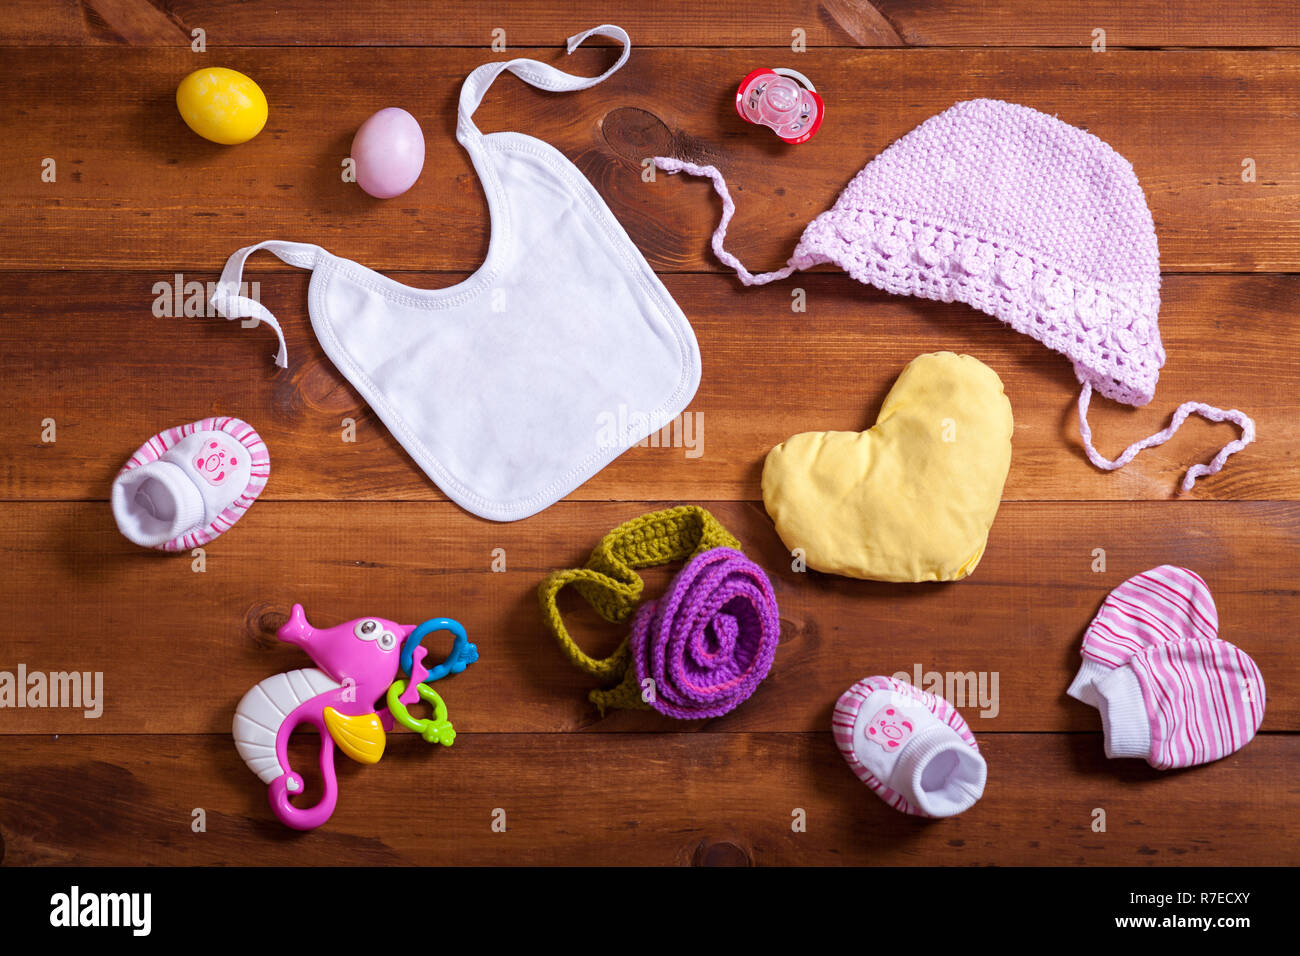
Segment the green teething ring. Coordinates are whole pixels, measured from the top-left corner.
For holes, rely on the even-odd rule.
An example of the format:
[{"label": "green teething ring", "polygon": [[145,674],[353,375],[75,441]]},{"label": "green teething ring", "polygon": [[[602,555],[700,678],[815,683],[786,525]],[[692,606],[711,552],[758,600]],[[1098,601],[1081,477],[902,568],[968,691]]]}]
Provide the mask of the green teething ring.
[{"label": "green teething ring", "polygon": [[434,707],[434,717],[419,719],[412,717],[400,698],[407,688],[407,680],[399,679],[394,682],[387,691],[386,702],[390,712],[398,723],[421,736],[428,743],[438,742],[447,747],[452,745],[456,735],[453,725],[448,719],[448,711],[442,698],[432,687],[424,683],[417,684],[417,691],[420,699]]}]

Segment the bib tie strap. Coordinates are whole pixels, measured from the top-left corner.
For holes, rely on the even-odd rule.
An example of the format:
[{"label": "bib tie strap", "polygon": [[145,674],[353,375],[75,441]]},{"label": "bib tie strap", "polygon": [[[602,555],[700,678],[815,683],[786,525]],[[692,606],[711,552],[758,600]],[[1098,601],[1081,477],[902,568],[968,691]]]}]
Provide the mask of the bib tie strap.
[{"label": "bib tie strap", "polygon": [[512,73],[528,84],[540,89],[555,92],[565,92],[585,89],[597,85],[622,68],[629,58],[631,47],[629,36],[621,27],[604,23],[567,39],[567,51],[570,55],[590,36],[605,36],[616,40],[622,44],[623,50],[617,61],[603,73],[594,77],[575,76],[544,63],[528,58],[518,58],[507,61],[482,64],[470,73],[462,85],[459,99],[457,139],[467,146],[482,138],[482,134],[472,121],[472,117],[492,83],[504,72]]},{"label": "bib tie strap", "polygon": [[275,356],[275,364],[282,369],[287,367],[287,347],[281,325],[272,313],[258,302],[239,293],[245,262],[252,253],[264,249],[271,252],[288,264],[312,271],[326,253],[321,247],[310,244],[272,240],[251,245],[238,250],[228,259],[219,282],[209,301],[217,312],[229,320],[256,319],[251,328],[264,321],[277,335],[279,348]]}]

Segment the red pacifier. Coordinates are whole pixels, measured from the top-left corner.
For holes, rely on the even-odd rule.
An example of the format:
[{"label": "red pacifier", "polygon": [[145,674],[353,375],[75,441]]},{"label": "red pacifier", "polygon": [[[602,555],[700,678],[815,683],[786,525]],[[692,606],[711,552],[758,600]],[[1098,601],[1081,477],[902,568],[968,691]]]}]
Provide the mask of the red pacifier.
[{"label": "red pacifier", "polygon": [[761,68],[753,71],[741,82],[736,95],[736,107],[741,118],[753,124],[769,126],[784,142],[795,144],[806,142],[820,128],[825,112],[824,103],[812,84],[803,74],[788,68]]}]

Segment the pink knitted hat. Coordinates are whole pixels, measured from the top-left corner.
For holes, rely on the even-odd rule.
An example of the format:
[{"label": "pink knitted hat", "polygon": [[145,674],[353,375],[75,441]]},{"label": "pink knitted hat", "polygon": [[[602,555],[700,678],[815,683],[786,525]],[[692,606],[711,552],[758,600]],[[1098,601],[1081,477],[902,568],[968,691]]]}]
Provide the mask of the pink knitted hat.
[{"label": "pink knitted hat", "polygon": [[889,292],[967,303],[1070,358],[1082,387],[1079,402],[1080,429],[1090,461],[1103,470],[1119,469],[1145,448],[1165,443],[1192,412],[1214,421],[1233,420],[1242,430],[1241,438],[1224,447],[1210,464],[1190,467],[1181,487],[1188,491],[1198,477],[1218,472],[1229,455],[1254,440],[1254,423],[1243,413],[1192,402],[1180,406],[1168,428],[1128,447],[1115,461],[1102,457],[1093,446],[1086,415],[1092,391],[1137,407],[1151,402],[1165,355],[1158,329],[1160,270],[1153,220],[1131,164],[1097,137],[1028,107],[985,99],[960,102],[898,140],[860,171],[829,210],[809,223],[785,268],[754,276],[722,245],[735,208],[719,170],[666,157],[654,158],[659,169],[711,178],[723,204],[723,216],[713,236],[713,251],[747,285],[762,285],[821,263],[834,263],[860,281]]}]

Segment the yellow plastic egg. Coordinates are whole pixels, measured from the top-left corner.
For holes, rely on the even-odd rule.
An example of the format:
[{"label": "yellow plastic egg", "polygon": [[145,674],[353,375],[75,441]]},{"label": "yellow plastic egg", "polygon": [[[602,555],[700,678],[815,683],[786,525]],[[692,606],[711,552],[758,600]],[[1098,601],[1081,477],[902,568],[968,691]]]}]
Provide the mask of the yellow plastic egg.
[{"label": "yellow plastic egg", "polygon": [[225,145],[239,144],[250,140],[262,130],[268,117],[268,105],[264,93],[251,78],[232,69],[213,67],[196,70],[182,80],[176,91],[177,107],[186,124],[198,135],[213,142]]}]

